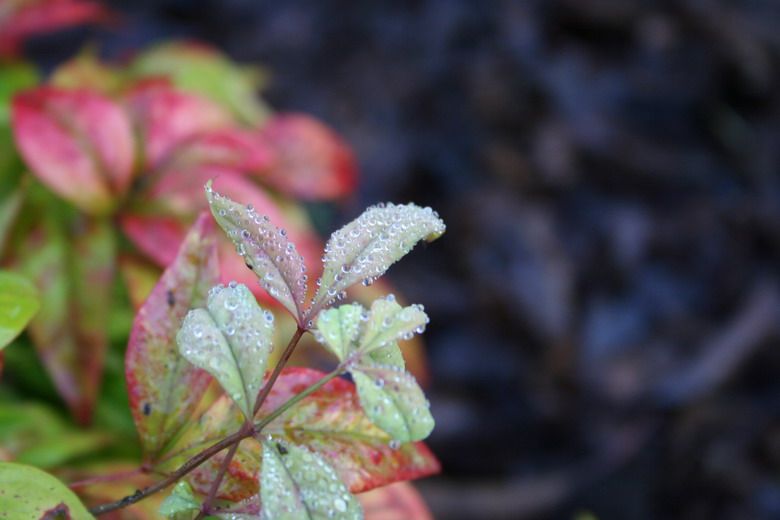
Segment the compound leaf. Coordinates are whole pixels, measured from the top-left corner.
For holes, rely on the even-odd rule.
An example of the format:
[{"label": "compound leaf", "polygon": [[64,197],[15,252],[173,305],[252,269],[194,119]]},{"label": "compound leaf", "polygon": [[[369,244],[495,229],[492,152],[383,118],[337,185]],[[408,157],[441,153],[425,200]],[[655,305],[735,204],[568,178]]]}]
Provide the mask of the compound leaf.
[{"label": "compound leaf", "polygon": [[131,332],[126,355],[125,370],[131,409],[146,459],[155,460],[177,434],[193,412],[211,379],[208,373],[194,367],[178,354],[175,338],[182,320],[190,308],[205,305],[208,289],[217,282],[216,238],[209,214],[203,213],[186,236],[173,263],[167,268],[136,316]]},{"label": "compound leaf", "polygon": [[319,333],[318,338],[322,340],[327,348],[342,362],[351,353],[360,334],[361,322],[365,312],[364,308],[356,303],[322,311],[318,316],[317,325]]},{"label": "compound leaf", "polygon": [[207,197],[214,217],[233,242],[246,264],[258,277],[261,286],[293,315],[299,325],[303,324],[304,319],[303,306],[307,288],[303,257],[296,251],[295,246],[287,237],[287,232],[274,226],[266,216],[258,214],[252,207],[238,204],[214,191],[211,179],[206,186]]},{"label": "compound leaf", "polygon": [[[400,444],[370,421],[361,406],[354,384],[344,379],[335,378],[267,425],[261,435],[270,435],[272,439],[300,446],[323,457],[334,468],[351,492],[358,493],[394,482],[427,476],[439,472],[439,463],[422,442]],[[285,368],[256,417],[260,419],[303,390],[323,378],[326,374],[316,370],[299,367]]]},{"label": "compound leaf", "polygon": [[422,208],[412,204],[400,205],[389,203],[370,207],[355,220],[333,233],[325,246],[324,269],[311,314],[315,314],[323,305],[331,303],[347,288],[362,280],[367,284],[382,275],[394,263],[410,251],[419,240],[431,241],[442,235],[446,229],[444,223],[431,208]]},{"label": "compound leaf", "polygon": [[393,437],[396,442],[418,441],[428,437],[434,426],[434,420],[429,411],[429,404],[413,376],[408,373],[391,366],[371,365],[359,365],[351,368],[351,373],[356,385],[362,406],[371,421]]},{"label": "compound leaf", "polygon": [[323,458],[303,448],[291,444],[263,441],[263,459],[261,481],[261,494],[264,517],[280,520],[315,520],[331,518],[350,519],[363,519],[362,509],[359,503],[347,489],[334,470]]},{"label": "compound leaf", "polygon": [[199,308],[189,312],[177,336],[180,353],[191,363],[211,373],[249,419],[253,416],[254,403],[264,374],[268,356],[272,348],[273,326],[274,315],[269,311],[263,311],[246,285],[231,282],[228,287],[216,286],[210,291],[206,309]]}]

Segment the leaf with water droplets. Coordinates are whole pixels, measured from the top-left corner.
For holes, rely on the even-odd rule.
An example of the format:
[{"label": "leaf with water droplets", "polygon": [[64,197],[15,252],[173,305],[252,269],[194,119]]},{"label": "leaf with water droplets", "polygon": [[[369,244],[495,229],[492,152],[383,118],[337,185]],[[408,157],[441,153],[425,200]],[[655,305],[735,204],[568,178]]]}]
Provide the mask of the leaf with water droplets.
[{"label": "leaf with water droplets", "polygon": [[215,286],[208,296],[207,309],[194,309],[188,313],[177,336],[180,353],[191,363],[211,373],[219,382],[228,395],[236,402],[247,418],[252,419],[254,405],[272,346],[274,314],[261,309],[248,287],[232,282],[227,286]]},{"label": "leaf with water droplets", "polygon": [[391,295],[385,299],[379,299],[374,302],[368,312],[361,306],[357,304],[344,305],[337,308],[322,311],[317,318],[317,338],[323,342],[326,348],[343,361],[350,357],[350,362],[373,362],[390,365],[403,369],[404,363],[397,341],[411,338],[414,333],[422,333],[429,319],[420,305],[401,307]]},{"label": "leaf with water droplets", "polygon": [[327,310],[320,313],[317,319],[317,325],[319,333],[318,338],[322,339],[326,347],[342,362],[354,350],[355,344],[359,337],[361,326],[361,318],[366,310],[358,304],[350,304]]},{"label": "leaf with water droplets", "polygon": [[445,232],[445,225],[432,209],[419,207],[413,204],[399,205],[390,203],[370,207],[356,219],[332,234],[325,247],[324,270],[312,310],[312,315],[326,304],[335,300],[345,289],[362,280],[368,283],[381,276],[394,263],[410,251],[419,240],[433,241]]},{"label": "leaf with water droplets", "polygon": [[340,479],[332,467],[321,457],[303,448],[287,443],[263,441],[263,460],[261,482],[261,494],[264,517],[279,520],[287,520],[339,518],[345,520],[363,518],[362,509],[359,503]]},{"label": "leaf with water droplets", "polygon": [[[272,439],[302,446],[326,459],[353,493],[358,493],[394,482],[427,476],[439,472],[439,463],[423,442],[394,443],[392,437],[372,423],[363,410],[354,384],[341,377],[331,380],[266,426],[260,436],[270,435]],[[326,374],[316,370],[299,367],[287,367],[283,372],[256,417],[261,419],[289,399],[323,378]]]},{"label": "leaf with water droplets", "polygon": [[294,245],[287,237],[287,232],[273,225],[267,217],[259,214],[251,208],[238,204],[214,191],[211,179],[205,187],[212,213],[219,224],[231,239],[247,265],[258,276],[260,285],[289,311],[301,327],[304,322],[303,306],[307,288],[304,262]]},{"label": "leaf with water droplets", "polygon": [[393,437],[395,441],[401,442],[418,441],[428,437],[434,426],[434,420],[429,410],[429,404],[418,384],[412,375],[394,367],[375,365],[359,365],[350,369],[356,385],[362,406],[371,421]]},{"label": "leaf with water droplets", "polygon": [[48,87],[40,87],[17,95],[12,104],[13,128],[18,148],[33,173],[53,191],[90,215],[104,215],[111,212],[129,189],[132,179],[135,147],[132,128],[128,117],[116,103],[98,93],[82,90],[67,90]]},{"label": "leaf with water droplets", "polygon": [[194,494],[190,485],[184,481],[180,481],[173,489],[170,494],[161,505],[158,511],[160,514],[170,519],[182,518],[188,513],[199,510],[200,504]]},{"label": "leaf with water droplets", "polygon": [[154,461],[178,433],[194,411],[211,379],[208,373],[194,367],[178,354],[175,338],[182,320],[190,308],[205,305],[208,288],[217,282],[216,236],[209,214],[203,213],[186,236],[173,263],[167,268],[136,316],[131,332],[125,362],[125,372],[132,414],[138,431],[146,460]]}]

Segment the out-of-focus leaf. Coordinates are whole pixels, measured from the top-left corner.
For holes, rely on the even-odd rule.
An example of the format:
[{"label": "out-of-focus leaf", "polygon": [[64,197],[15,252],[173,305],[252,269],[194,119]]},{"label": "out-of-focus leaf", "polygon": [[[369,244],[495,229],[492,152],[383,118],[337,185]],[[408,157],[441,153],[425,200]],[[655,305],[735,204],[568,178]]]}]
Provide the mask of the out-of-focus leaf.
[{"label": "out-of-focus leaf", "polygon": [[110,18],[110,12],[101,2],[86,0],[6,0],[0,13],[0,57],[12,57],[18,54],[24,39],[34,35],[52,31],[69,26],[97,22],[107,22]]},{"label": "out-of-focus leaf", "polygon": [[[153,484],[160,479],[157,475],[153,476],[138,472],[138,462],[127,462],[121,461],[108,464],[88,465],[62,469],[58,471],[58,476],[64,481],[69,483],[69,487],[78,495],[87,507],[93,507],[114,501],[118,498],[131,495],[138,490]],[[101,516],[100,518],[111,520],[160,520],[160,516],[157,512],[165,496],[161,493],[157,493],[125,508]],[[121,478],[104,478],[121,474]]]},{"label": "out-of-focus leaf", "polygon": [[[11,178],[15,170],[21,170],[19,163],[18,152],[13,142],[12,133],[10,126],[10,115],[11,99],[17,92],[35,85],[39,80],[37,70],[32,64],[24,62],[3,63],[0,67],[0,75],[2,79],[0,83],[0,180],[0,188],[4,191],[11,189],[4,182]],[[2,232],[0,227],[0,235]]]},{"label": "out-of-focus leaf", "polygon": [[233,122],[230,114],[209,100],[195,95],[176,90],[167,81],[145,81],[136,86],[127,93],[126,103],[140,132],[145,156],[144,165],[147,170],[153,170],[160,166],[171,151],[189,139],[204,133],[229,127]]},{"label": "out-of-focus leaf", "polygon": [[131,408],[146,460],[153,461],[165,450],[169,442],[175,437],[196,407],[210,380],[209,374],[194,367],[178,354],[175,338],[181,322],[189,309],[205,304],[208,289],[216,283],[218,272],[215,237],[211,220],[205,212],[198,219],[182,244],[176,260],[168,267],[137,315],[131,332],[127,350],[125,371]]},{"label": "out-of-focus leaf", "polygon": [[363,507],[366,520],[434,520],[423,499],[410,482],[398,482],[393,484],[356,495]]},{"label": "out-of-focus leaf", "polygon": [[44,469],[56,467],[74,458],[101,448],[109,441],[108,436],[100,432],[79,430],[69,425],[57,414],[41,405],[30,403],[23,404],[5,403],[0,409],[0,442],[9,457],[16,462],[28,464]]},{"label": "out-of-focus leaf", "polygon": [[442,235],[446,229],[444,223],[431,208],[422,208],[412,204],[400,205],[389,203],[370,207],[356,219],[332,234],[325,247],[324,268],[320,287],[310,314],[314,315],[324,304],[331,303],[348,287],[362,280],[367,284],[382,275],[394,263],[410,251],[419,240],[431,241]]},{"label": "out-of-focus leaf", "polygon": [[121,88],[125,77],[122,71],[103,62],[98,59],[96,51],[93,47],[89,47],[73,58],[58,66],[49,78],[49,84],[64,89],[86,89],[106,95],[116,94]]},{"label": "out-of-focus leaf", "polygon": [[260,129],[260,134],[267,140],[275,154],[276,160],[271,169],[262,175],[263,180],[291,197],[309,200],[328,200],[343,197],[353,192],[357,182],[357,170],[354,158],[350,149],[334,131],[312,117],[302,114],[285,114],[273,117]]},{"label": "out-of-focus leaf", "polygon": [[132,307],[137,311],[145,301],[161,276],[161,269],[156,265],[136,255],[128,254],[121,254],[118,259],[118,265],[120,273],[126,285]]},{"label": "out-of-focus leaf", "polygon": [[24,328],[41,306],[35,286],[28,280],[19,274],[10,271],[0,270],[0,351],[9,344]]},{"label": "out-of-focus leaf", "polygon": [[125,214],[120,216],[120,224],[124,232],[137,248],[158,265],[164,267],[170,265],[175,259],[186,233],[186,225],[179,219],[166,216],[147,216],[135,214]]},{"label": "out-of-focus leaf", "polygon": [[333,469],[323,458],[303,448],[288,443],[263,441],[263,460],[261,482],[261,494],[264,517],[282,520],[315,519],[324,518],[363,519],[362,509],[359,503],[349,491]]},{"label": "out-of-focus leaf", "polygon": [[0,462],[0,512],[9,519],[52,520],[60,518],[64,520],[94,520],[77,496],[55,477],[37,468],[20,464],[5,462]]},{"label": "out-of-focus leaf", "polygon": [[307,290],[305,267],[302,256],[296,251],[295,246],[287,237],[287,232],[273,225],[267,215],[256,212],[252,206],[243,206],[214,191],[209,180],[206,191],[211,210],[216,220],[233,242],[248,267],[257,275],[261,286],[287,309],[301,326],[304,322],[303,308]]},{"label": "out-of-focus leaf", "polygon": [[132,71],[138,76],[169,76],[175,85],[183,90],[204,96],[232,111],[236,117],[247,123],[256,125],[266,119],[269,110],[258,98],[256,92],[263,82],[262,74],[256,68],[240,67],[214,49],[198,43],[190,42],[170,42],[153,47],[137,57],[132,66]]},{"label": "out-of-focus leaf", "polygon": [[434,421],[429,410],[429,403],[412,375],[394,367],[375,365],[357,365],[350,370],[357,387],[361,405],[372,422],[388,433],[398,442],[418,441],[428,437],[434,426]]},{"label": "out-of-focus leaf", "polygon": [[[369,420],[360,404],[355,385],[343,379],[336,378],[330,381],[269,424],[259,435],[270,435],[272,439],[303,446],[325,458],[354,494],[397,481],[424,477],[438,472],[441,466],[423,442],[401,444],[394,442],[392,437],[380,429]],[[256,417],[260,419],[300,392],[322,379],[326,374],[320,371],[299,367],[285,368]]]},{"label": "out-of-focus leaf", "polygon": [[111,225],[106,221],[81,217],[75,221],[60,221],[61,216],[54,212],[43,214],[43,220],[26,233],[18,249],[18,267],[35,283],[41,298],[41,309],[29,324],[28,330],[39,354],[56,387],[80,423],[88,423],[91,417],[102,374],[104,356],[107,345],[106,325],[110,306],[110,296],[115,264],[115,239]]},{"label": "out-of-focus leaf", "polygon": [[272,347],[274,314],[260,308],[250,290],[244,285],[233,282],[227,287],[217,286],[210,291],[206,309],[198,308],[188,313],[176,338],[180,352],[188,361],[212,374],[231,398],[236,402],[249,420],[253,417],[255,401],[263,379],[268,356]]},{"label": "out-of-focus leaf", "polygon": [[200,504],[196,498],[189,484],[184,481],[180,481],[172,490],[170,494],[165,500],[158,510],[158,513],[168,518],[176,518],[180,513],[195,512],[199,510]]},{"label": "out-of-focus leaf", "polygon": [[130,186],[134,160],[134,142],[130,122],[123,110],[112,101],[97,93],[84,90],[63,90],[45,86],[19,93],[13,100],[12,117],[15,140],[23,157],[35,175],[52,190],[89,214],[106,214],[112,210]]}]

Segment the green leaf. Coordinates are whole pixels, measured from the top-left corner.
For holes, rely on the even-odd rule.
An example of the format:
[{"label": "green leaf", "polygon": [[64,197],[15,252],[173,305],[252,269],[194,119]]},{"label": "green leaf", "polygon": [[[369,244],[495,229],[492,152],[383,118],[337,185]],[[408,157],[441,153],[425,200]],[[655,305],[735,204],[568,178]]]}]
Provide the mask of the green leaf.
[{"label": "green leaf", "polygon": [[189,484],[181,480],[173,489],[171,493],[165,500],[158,510],[159,514],[174,520],[178,518],[187,518],[181,514],[186,514],[193,511],[198,511],[200,507],[200,503],[196,498]]},{"label": "green leaf", "polygon": [[315,314],[322,306],[332,303],[345,289],[362,280],[367,285],[386,272],[389,266],[407,254],[419,240],[431,241],[442,235],[446,229],[444,223],[431,208],[422,208],[412,204],[400,205],[389,203],[370,207],[356,219],[332,234],[325,247],[324,270],[311,314]]},{"label": "green leaf", "polygon": [[362,508],[355,498],[347,489],[334,470],[324,459],[304,449],[291,444],[263,441],[263,463],[261,481],[261,493],[264,517],[277,520],[324,519],[329,518],[352,519],[363,519]]},{"label": "green leaf", "polygon": [[357,365],[350,370],[357,387],[361,405],[372,422],[389,434],[398,442],[418,441],[428,437],[434,426],[434,420],[429,411],[429,403],[412,375],[394,367],[375,365]]},{"label": "green leaf", "polygon": [[273,328],[273,314],[260,308],[250,290],[245,285],[232,282],[228,287],[217,286],[210,292],[206,309],[196,309],[189,312],[177,336],[179,351],[188,361],[212,374],[231,398],[237,403],[248,419],[252,419],[255,400],[264,375],[268,356],[272,348]]},{"label": "green leaf", "polygon": [[40,308],[40,303],[35,286],[30,281],[19,274],[3,270],[0,273],[0,351],[9,344],[24,328]]},{"label": "green leaf", "polygon": [[52,475],[33,467],[14,463],[0,462],[0,512],[9,519],[51,520],[55,519],[72,520],[95,520],[72,491]]},{"label": "green leaf", "polygon": [[404,362],[396,341],[410,338],[415,333],[422,333],[429,320],[419,304],[402,308],[390,294],[386,299],[379,299],[374,302],[369,313],[359,304],[344,305],[337,308],[322,311],[317,318],[318,332],[316,336],[340,361],[385,364],[404,369]]},{"label": "green leaf", "polygon": [[154,47],[139,56],[132,65],[133,72],[140,76],[169,76],[176,86],[186,91],[205,96],[233,111],[236,117],[250,124],[258,124],[267,118],[269,109],[259,101],[256,92],[263,77],[258,69],[238,66],[223,55],[215,50],[200,44],[181,42],[171,42]]},{"label": "green leaf", "polygon": [[327,310],[320,313],[317,319],[318,334],[317,338],[322,340],[327,349],[333,353],[342,362],[354,349],[360,334],[361,322],[365,312],[364,308],[358,304],[350,304]]},{"label": "green leaf", "polygon": [[307,289],[305,267],[302,256],[296,251],[295,245],[287,239],[287,232],[272,225],[267,217],[259,214],[250,206],[244,206],[220,195],[211,188],[213,179],[206,184],[206,191],[212,213],[215,219],[232,241],[248,267],[257,275],[261,286],[287,309],[301,327],[304,321],[303,307]]}]

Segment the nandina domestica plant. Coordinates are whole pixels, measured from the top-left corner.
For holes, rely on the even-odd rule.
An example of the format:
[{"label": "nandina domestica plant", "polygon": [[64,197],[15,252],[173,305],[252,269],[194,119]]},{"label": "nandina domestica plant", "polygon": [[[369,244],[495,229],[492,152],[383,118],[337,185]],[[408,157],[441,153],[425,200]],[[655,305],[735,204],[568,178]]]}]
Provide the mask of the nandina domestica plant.
[{"label": "nandina domestica plant", "polygon": [[[218,194],[208,182],[206,191],[211,212],[265,290],[291,312],[298,326],[275,368],[266,375],[266,361],[273,346],[274,315],[259,306],[251,291],[241,283],[217,284],[216,238],[210,218],[203,213],[189,232],[174,262],[169,266],[136,316],[127,353],[126,372],[131,407],[144,452],[143,469],[165,475],[162,480],[129,496],[90,509],[95,516],[124,508],[176,483],[159,511],[170,519],[200,519],[210,515],[227,520],[322,518],[363,518],[361,506],[352,493],[438,472],[438,463],[422,441],[435,425],[426,400],[414,377],[406,371],[397,341],[423,332],[428,320],[420,304],[402,308],[390,294],[373,302],[369,309],[354,303],[331,307],[351,285],[377,278],[421,240],[433,240],[445,232],[444,224],[430,208],[390,204],[374,206],[331,236],[325,247],[322,276],[307,308],[307,267],[285,231],[273,225],[268,217]],[[311,332],[338,361],[329,373],[306,368],[284,366],[302,335]],[[213,377],[224,391],[195,421],[188,424]],[[73,496],[63,496],[59,507],[68,512]],[[2,475],[22,469],[0,466]],[[354,382],[339,377],[348,372]],[[75,513],[72,518],[89,518]]]}]

